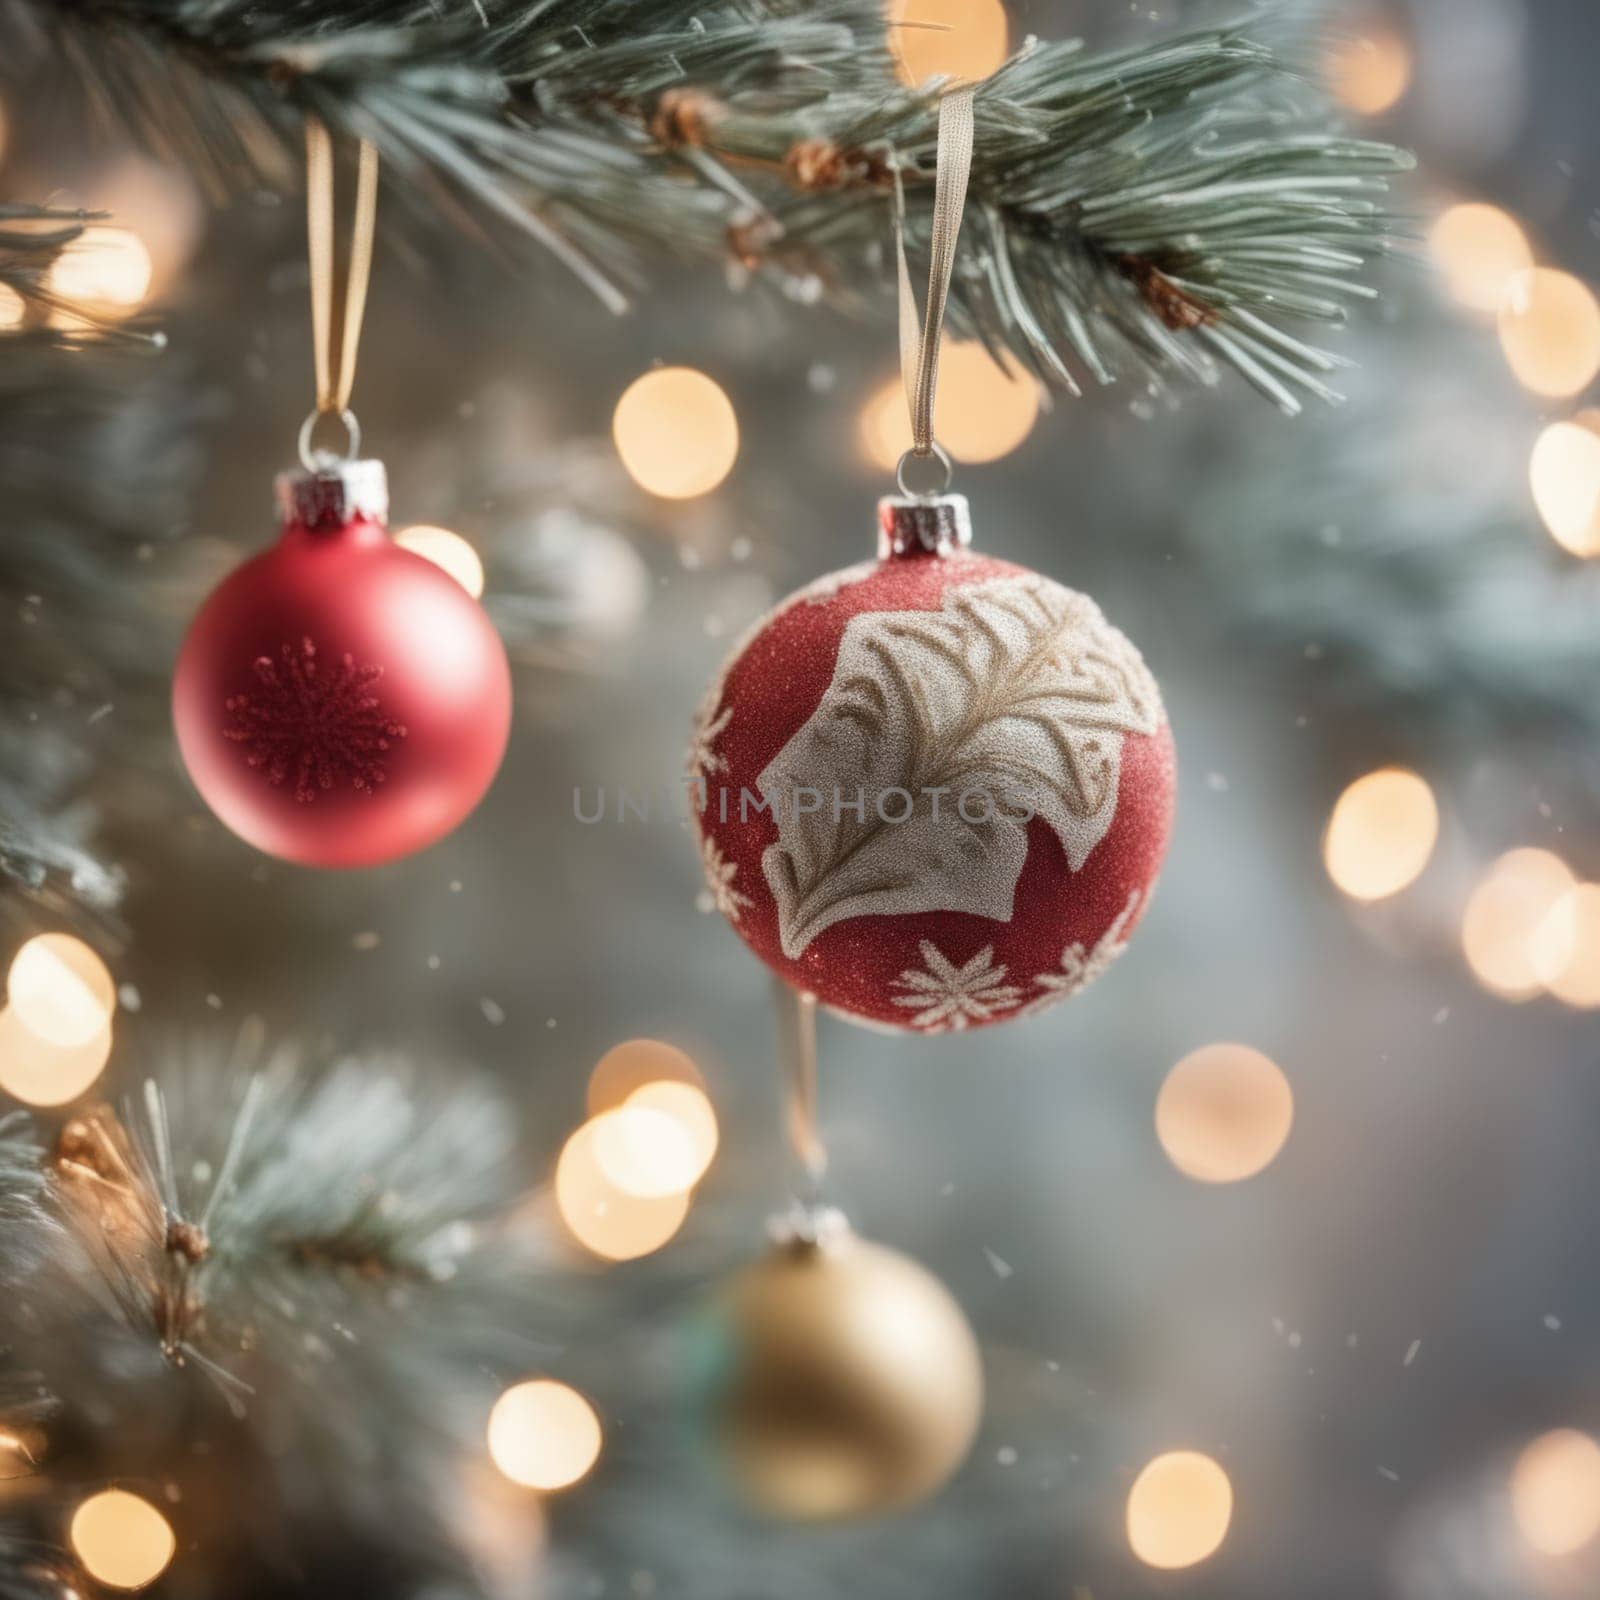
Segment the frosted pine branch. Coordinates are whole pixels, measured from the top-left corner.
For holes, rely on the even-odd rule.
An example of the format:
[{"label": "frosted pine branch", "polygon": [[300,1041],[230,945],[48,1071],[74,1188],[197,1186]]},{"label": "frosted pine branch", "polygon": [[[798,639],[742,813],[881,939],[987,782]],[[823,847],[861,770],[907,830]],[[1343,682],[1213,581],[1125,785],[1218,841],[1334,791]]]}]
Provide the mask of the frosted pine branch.
[{"label": "frosted pine branch", "polygon": [[[76,7],[2,0],[10,58],[24,63],[50,44],[61,50],[94,102],[219,185],[294,181],[304,112],[379,145],[399,192],[458,220],[487,211],[545,246],[617,309],[673,255],[741,266],[847,305],[886,298],[891,186],[896,167],[908,185],[913,235],[926,230],[938,94],[896,85],[876,3],[832,0],[805,7],[758,0],[542,0],[441,9],[407,0],[342,0],[310,9],[296,0],[102,0]],[[1386,241],[1385,184],[1410,164],[1403,152],[1333,132],[1291,64],[1243,29],[1228,27],[1105,53],[1033,41],[978,90],[978,147],[956,291],[956,318],[1060,388],[1127,375],[1149,385],[1233,368],[1286,411],[1308,394],[1332,398],[1327,378],[1342,363],[1303,337],[1367,294],[1361,268]]]}]

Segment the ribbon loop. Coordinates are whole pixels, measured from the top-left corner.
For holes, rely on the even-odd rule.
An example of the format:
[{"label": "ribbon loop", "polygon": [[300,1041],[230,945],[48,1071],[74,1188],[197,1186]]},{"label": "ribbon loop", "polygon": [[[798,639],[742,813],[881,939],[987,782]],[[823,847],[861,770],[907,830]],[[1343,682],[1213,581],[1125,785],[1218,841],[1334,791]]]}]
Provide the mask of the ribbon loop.
[{"label": "ribbon loop", "polygon": [[940,102],[933,216],[930,235],[929,295],[920,325],[906,252],[903,188],[896,168],[896,233],[899,297],[899,330],[902,374],[911,422],[914,455],[924,458],[934,453],[933,417],[942,328],[972,163],[974,136],[973,89],[969,86],[947,93]]},{"label": "ribbon loop", "polygon": [[370,141],[360,141],[356,195],[343,300],[339,315],[338,365],[334,361],[335,288],[334,171],[332,139],[325,124],[314,116],[307,116],[306,131],[308,251],[316,384],[316,414],[347,413],[355,376],[358,351],[373,256],[377,195],[378,155]]}]

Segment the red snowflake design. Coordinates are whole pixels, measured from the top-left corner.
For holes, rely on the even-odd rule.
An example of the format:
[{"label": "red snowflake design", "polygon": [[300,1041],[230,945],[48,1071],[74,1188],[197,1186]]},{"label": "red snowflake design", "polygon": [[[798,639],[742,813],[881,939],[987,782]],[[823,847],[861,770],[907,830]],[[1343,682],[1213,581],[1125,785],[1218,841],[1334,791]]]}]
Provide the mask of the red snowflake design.
[{"label": "red snowflake design", "polygon": [[407,728],[387,717],[371,687],[384,675],[382,666],[360,665],[346,652],[329,670],[309,637],[281,647],[279,661],[263,655],[252,664],[259,690],[231,696],[224,703],[230,719],[223,736],[245,747],[248,766],[262,772],[275,787],[293,781],[296,800],[308,804],[343,781],[369,796],[388,779],[384,758],[395,742],[406,738]]}]

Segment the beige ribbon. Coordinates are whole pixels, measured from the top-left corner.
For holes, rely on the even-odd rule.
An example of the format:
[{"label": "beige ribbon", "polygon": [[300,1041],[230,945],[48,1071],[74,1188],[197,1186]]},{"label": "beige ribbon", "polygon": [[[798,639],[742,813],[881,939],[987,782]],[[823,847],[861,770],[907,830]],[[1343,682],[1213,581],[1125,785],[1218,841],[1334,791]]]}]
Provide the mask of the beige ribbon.
[{"label": "beige ribbon", "polygon": [[377,196],[378,156],[375,148],[367,139],[360,142],[357,187],[342,308],[337,366],[333,356],[335,307],[334,173],[332,140],[325,123],[311,115],[306,122],[308,248],[316,383],[316,414],[339,414],[349,423],[348,406],[353,387],[373,253]]},{"label": "beige ribbon", "polygon": [[940,104],[927,304],[920,323],[906,254],[904,196],[896,170],[896,234],[899,292],[899,336],[902,372],[911,423],[914,455],[923,458],[935,453],[933,418],[942,328],[971,168],[974,138],[973,91],[970,86],[945,94]]},{"label": "beige ribbon", "polygon": [[784,1118],[789,1144],[813,1192],[820,1187],[829,1160],[820,1135],[817,1102],[816,996],[796,989],[775,975],[771,981],[778,1018],[780,1055],[784,1085]]}]

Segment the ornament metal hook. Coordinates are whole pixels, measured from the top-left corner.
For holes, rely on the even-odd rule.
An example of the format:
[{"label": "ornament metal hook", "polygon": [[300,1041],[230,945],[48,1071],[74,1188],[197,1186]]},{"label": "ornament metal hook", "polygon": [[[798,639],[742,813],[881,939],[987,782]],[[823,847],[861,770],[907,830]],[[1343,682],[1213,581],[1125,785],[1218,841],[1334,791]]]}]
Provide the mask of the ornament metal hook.
[{"label": "ornament metal hook", "polygon": [[[298,437],[298,457],[305,470],[314,474],[331,464],[346,464],[359,459],[362,436],[360,426],[354,412],[347,408],[334,412],[313,408],[302,423]],[[336,415],[348,433],[346,448],[342,456],[333,456],[331,452],[317,450],[312,447],[312,437],[318,422],[323,415]]]},{"label": "ornament metal hook", "polygon": [[[926,452],[919,452],[914,447],[905,451],[899,460],[896,471],[896,481],[901,494],[909,498],[930,499],[948,492],[953,481],[953,464],[949,454],[934,440]],[[937,462],[942,475],[940,481],[934,486],[921,489],[914,488],[907,482],[907,468],[912,461],[926,462],[931,460]]]}]

